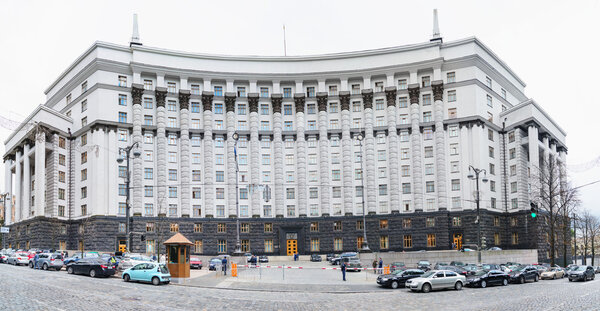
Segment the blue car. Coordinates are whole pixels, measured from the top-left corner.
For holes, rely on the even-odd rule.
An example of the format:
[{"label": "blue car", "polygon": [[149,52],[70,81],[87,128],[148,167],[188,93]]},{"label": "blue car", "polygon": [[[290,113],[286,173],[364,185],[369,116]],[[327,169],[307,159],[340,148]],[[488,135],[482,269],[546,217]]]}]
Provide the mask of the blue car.
[{"label": "blue car", "polygon": [[[82,257],[82,253],[80,252],[76,252],[78,253],[74,253],[73,256],[70,257],[65,259],[64,260],[63,262],[65,266],[72,262],[78,262]],[[95,258],[99,257],[98,253],[94,252],[85,252],[84,254],[84,258]]]},{"label": "blue car", "polygon": [[125,282],[134,281],[145,282],[149,282],[153,284],[153,285],[168,284],[170,283],[171,277],[170,272],[166,266],[167,265],[149,262],[147,263],[142,263],[138,264],[133,267],[126,270],[122,273],[122,277]]}]

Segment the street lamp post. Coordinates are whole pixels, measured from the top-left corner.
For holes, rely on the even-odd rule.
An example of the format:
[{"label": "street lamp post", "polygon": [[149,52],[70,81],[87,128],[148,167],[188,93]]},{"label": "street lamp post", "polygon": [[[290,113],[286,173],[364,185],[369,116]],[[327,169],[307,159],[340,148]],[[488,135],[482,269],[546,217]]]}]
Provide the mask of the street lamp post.
[{"label": "street lamp post", "polygon": [[130,231],[131,233],[130,218],[130,182],[131,178],[130,173],[130,155],[133,150],[133,157],[138,158],[142,155],[138,148],[138,142],[136,142],[131,145],[127,147],[123,148],[119,148],[119,154],[125,154],[125,159],[122,156],[117,159],[117,161],[120,165],[125,160],[126,160],[126,215],[126,239],[127,251],[131,253],[131,238]]},{"label": "street lamp post", "polygon": [[467,177],[472,180],[476,180],[476,198],[477,218],[476,223],[477,221],[477,231],[478,259],[478,263],[481,264],[481,229],[480,208],[480,200],[479,183],[479,179],[480,173],[483,173],[482,182],[486,183],[488,180],[486,176],[486,169],[480,169],[476,168],[469,164],[469,173]]},{"label": "street lamp post", "polygon": [[[0,194],[0,197],[2,197],[3,210],[3,214],[4,226],[7,222],[6,205],[7,197],[10,193],[9,192],[5,192],[5,193]],[[7,248],[5,246],[6,234],[4,233],[2,233],[2,247],[3,249]],[[10,215],[7,216],[10,217]]]},{"label": "street lamp post", "polygon": [[240,225],[239,218],[240,214],[239,209],[239,170],[237,154],[237,145],[239,137],[238,133],[233,133],[232,137],[234,140],[234,151],[236,174],[236,244],[234,254],[236,256],[241,256],[240,232]]},{"label": "street lamp post", "polygon": [[364,182],[363,161],[363,157],[362,144],[364,137],[361,132],[356,137],[359,142],[360,146],[360,160],[361,182],[362,192],[361,196],[362,200],[363,227],[363,240],[360,251],[364,253],[369,253],[371,251],[368,245],[366,231],[366,224],[365,201],[364,197],[365,191]]}]

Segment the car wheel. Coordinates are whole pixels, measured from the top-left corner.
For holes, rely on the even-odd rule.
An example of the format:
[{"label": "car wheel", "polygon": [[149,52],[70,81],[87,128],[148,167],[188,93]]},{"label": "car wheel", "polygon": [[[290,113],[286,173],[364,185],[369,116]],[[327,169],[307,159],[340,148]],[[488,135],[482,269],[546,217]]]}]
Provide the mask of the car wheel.
[{"label": "car wheel", "polygon": [[93,278],[96,277],[96,271],[95,269],[91,269],[89,272],[89,276]]},{"label": "car wheel", "polygon": [[593,274],[591,279],[594,280],[595,278],[595,274],[594,276]]},{"label": "car wheel", "polygon": [[556,275],[553,275],[552,279],[555,280],[556,279]]},{"label": "car wheel", "polygon": [[48,265],[47,264],[43,264],[42,269],[44,270],[48,270]]},{"label": "car wheel", "polygon": [[480,284],[481,288],[486,288],[487,284],[486,281],[482,280]]},{"label": "car wheel", "polygon": [[123,278],[125,282],[129,282],[130,280],[130,276],[127,274],[126,273],[123,277]]},{"label": "car wheel", "polygon": [[68,267],[67,270],[68,274],[73,274],[74,272],[72,267]]},{"label": "car wheel", "polygon": [[572,282],[572,279],[571,278],[567,279],[570,281],[568,282]]},{"label": "car wheel", "polygon": [[397,289],[399,284],[398,283],[397,281],[393,281],[391,284],[391,288],[393,289]]},{"label": "car wheel", "polygon": [[534,282],[538,282],[539,278],[538,275],[535,275],[534,278]]},{"label": "car wheel", "polygon": [[462,290],[463,286],[462,282],[458,281],[458,283],[457,281],[454,287],[457,290]]},{"label": "car wheel", "polygon": [[29,264],[29,268],[33,268],[34,266],[34,265],[31,261]]},{"label": "car wheel", "polygon": [[158,277],[153,277],[152,280],[152,284],[156,286],[160,285],[160,281]]},{"label": "car wheel", "polygon": [[522,284],[526,283],[525,282],[525,279],[522,275],[519,279],[519,283]]},{"label": "car wheel", "polygon": [[422,291],[423,293],[427,293],[431,291],[431,285],[430,285],[427,283],[422,286]]},{"label": "car wheel", "polygon": [[507,279],[503,279],[503,284],[502,282],[503,286],[507,286],[508,284],[508,280]]}]

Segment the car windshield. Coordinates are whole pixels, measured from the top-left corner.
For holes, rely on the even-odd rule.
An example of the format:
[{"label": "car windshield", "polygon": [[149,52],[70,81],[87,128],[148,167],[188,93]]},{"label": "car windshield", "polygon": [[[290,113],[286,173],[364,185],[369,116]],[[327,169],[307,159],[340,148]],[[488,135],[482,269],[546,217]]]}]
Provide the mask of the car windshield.
[{"label": "car windshield", "polygon": [[162,264],[158,267],[160,267],[160,272],[166,274],[170,273],[169,272],[169,271],[166,265]]},{"label": "car windshield", "polygon": [[221,263],[222,261],[219,259],[212,259],[211,262],[213,264]]},{"label": "car windshield", "polygon": [[528,267],[526,266],[519,266],[514,269],[516,271],[523,271]]},{"label": "car windshield", "polygon": [[426,278],[430,277],[436,273],[436,271],[430,271],[426,272],[420,277],[425,278]]},{"label": "car windshield", "polygon": [[190,260],[193,261],[199,261],[201,260],[197,257],[191,257]]},{"label": "car windshield", "polygon": [[477,276],[482,276],[486,274],[487,272],[483,270],[478,270],[477,272],[476,270],[474,275]]},{"label": "car windshield", "polygon": [[427,261],[419,261],[419,263],[417,264],[422,265],[427,265],[431,264]]},{"label": "car windshield", "polygon": [[584,271],[588,268],[585,266],[579,266],[575,269],[573,270],[577,271]]}]

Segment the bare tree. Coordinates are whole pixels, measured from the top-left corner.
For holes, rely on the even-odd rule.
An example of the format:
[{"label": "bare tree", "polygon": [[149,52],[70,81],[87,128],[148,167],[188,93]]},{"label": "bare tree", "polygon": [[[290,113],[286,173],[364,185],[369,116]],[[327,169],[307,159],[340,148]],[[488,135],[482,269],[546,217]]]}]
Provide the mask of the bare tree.
[{"label": "bare tree", "polygon": [[161,250],[161,246],[162,242],[166,240],[166,237],[170,229],[169,229],[167,224],[168,220],[167,215],[167,206],[166,201],[167,195],[167,191],[168,187],[164,186],[166,188],[163,195],[160,197],[158,197],[158,202],[157,219],[154,230],[155,230],[157,240],[155,242],[155,251],[157,254],[157,259],[160,263]]}]

